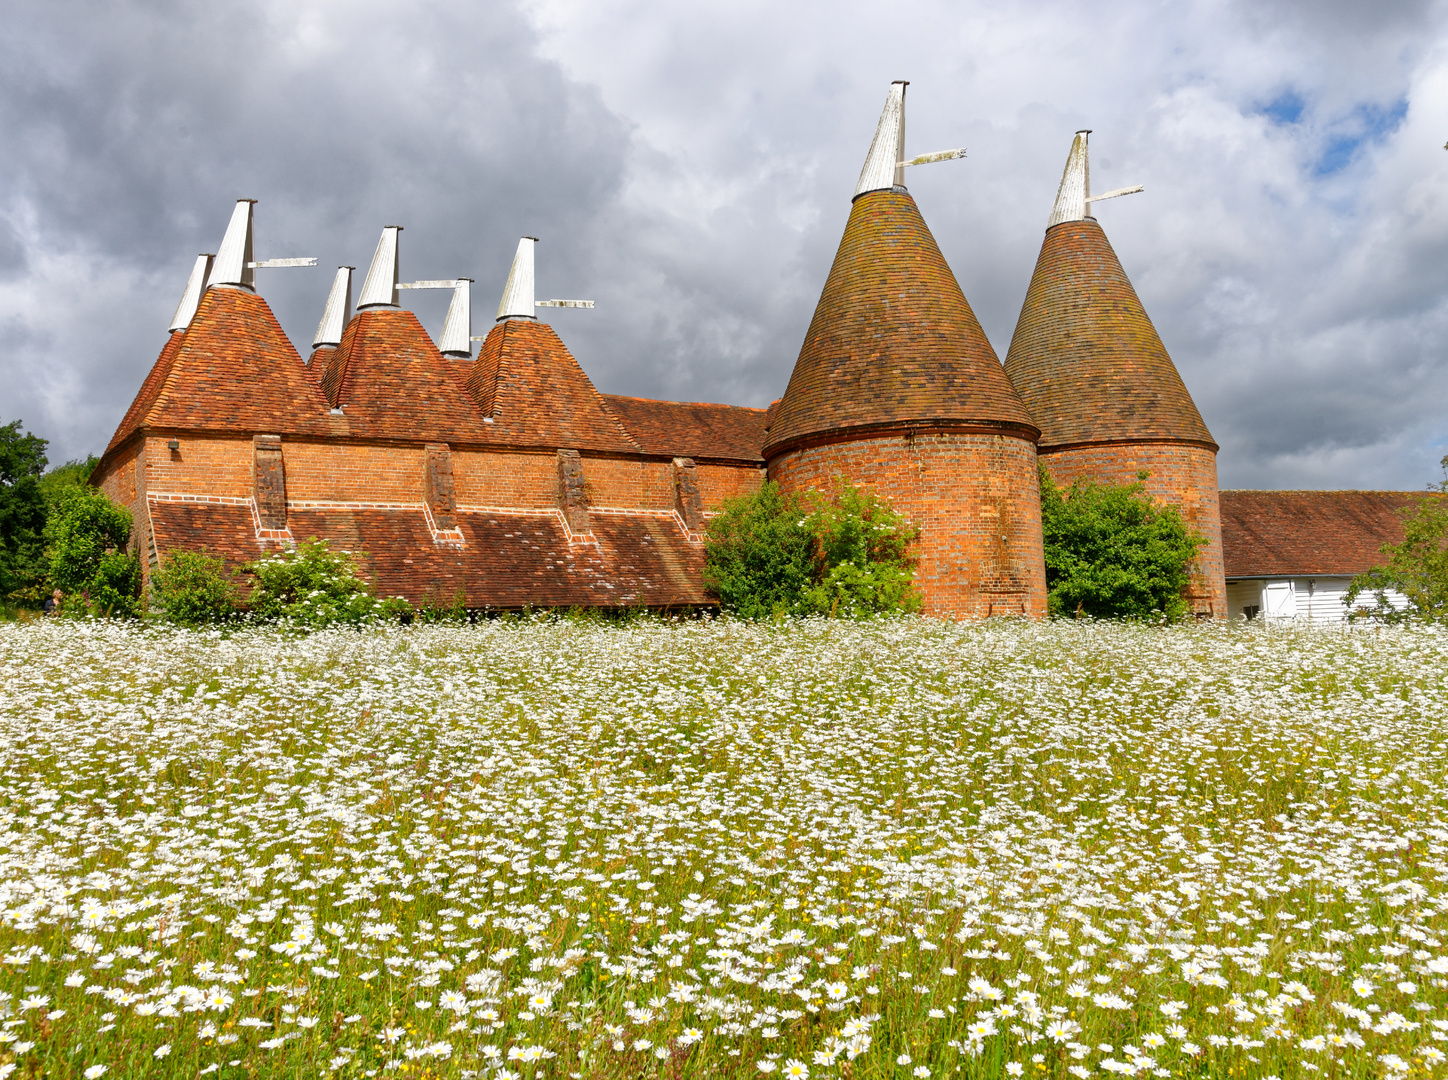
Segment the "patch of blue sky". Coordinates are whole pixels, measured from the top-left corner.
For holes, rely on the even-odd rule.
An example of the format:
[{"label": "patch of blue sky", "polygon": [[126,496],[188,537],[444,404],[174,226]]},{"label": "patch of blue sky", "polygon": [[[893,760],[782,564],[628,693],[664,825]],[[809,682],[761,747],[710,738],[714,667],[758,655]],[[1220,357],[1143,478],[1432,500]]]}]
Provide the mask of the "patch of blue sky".
[{"label": "patch of blue sky", "polygon": [[1408,104],[1406,99],[1400,99],[1387,107],[1371,103],[1360,103],[1338,126],[1339,130],[1328,138],[1313,166],[1313,174],[1319,177],[1330,176],[1347,167],[1356,157],[1364,145],[1378,143],[1398,129],[1406,115]]},{"label": "patch of blue sky", "polygon": [[1301,120],[1305,107],[1305,101],[1296,91],[1288,89],[1260,108],[1260,112],[1277,125],[1295,125]]}]

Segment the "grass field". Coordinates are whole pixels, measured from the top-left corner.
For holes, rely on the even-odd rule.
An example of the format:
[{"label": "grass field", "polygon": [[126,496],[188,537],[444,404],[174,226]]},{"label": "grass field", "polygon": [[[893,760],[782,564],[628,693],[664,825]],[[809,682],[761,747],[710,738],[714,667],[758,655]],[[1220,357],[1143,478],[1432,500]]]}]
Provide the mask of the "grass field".
[{"label": "grass field", "polygon": [[1448,1073],[1448,889],[1448,634],[1428,629],[1317,631],[1210,626],[1166,630],[1100,625],[954,625],[908,619],[873,624],[642,623],[619,629],[551,621],[288,636],[260,630],[225,636],[69,623],[0,625],[0,1076],[813,1077],[1071,1076],[1392,1077]]}]

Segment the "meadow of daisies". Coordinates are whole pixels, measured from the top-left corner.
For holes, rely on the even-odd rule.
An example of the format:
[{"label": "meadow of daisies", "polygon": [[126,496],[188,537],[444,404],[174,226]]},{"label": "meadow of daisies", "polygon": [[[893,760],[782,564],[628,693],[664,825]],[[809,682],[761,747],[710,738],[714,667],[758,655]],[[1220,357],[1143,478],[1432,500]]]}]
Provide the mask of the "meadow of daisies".
[{"label": "meadow of daisies", "polygon": [[73,622],[0,625],[0,1077],[55,1077],[1017,1077],[1163,1076],[1390,1077],[1443,1074],[1448,1038],[1448,634],[1429,628],[1318,630],[1250,626],[960,625],[906,618],[873,623],[642,622],[622,629],[549,620],[290,635],[271,630],[199,633]]}]

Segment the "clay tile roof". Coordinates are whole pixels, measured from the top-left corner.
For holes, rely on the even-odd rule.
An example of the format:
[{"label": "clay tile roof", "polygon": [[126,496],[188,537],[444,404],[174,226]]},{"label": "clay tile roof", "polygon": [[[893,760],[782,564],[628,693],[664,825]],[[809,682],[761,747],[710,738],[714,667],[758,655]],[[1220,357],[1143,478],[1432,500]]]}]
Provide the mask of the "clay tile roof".
[{"label": "clay tile roof", "polygon": [[[688,541],[671,516],[596,512],[592,516],[596,545],[570,545],[560,518],[554,515],[465,512],[457,514],[465,542],[461,548],[434,543],[421,510],[338,508],[291,511],[289,528],[297,539],[326,538],[334,548],[359,553],[359,566],[381,596],[401,595],[413,603],[451,603],[460,590],[468,607],[698,605],[710,603],[702,583],[703,546]],[[206,548],[233,569],[260,556],[267,547],[257,541],[250,508],[246,506],[152,501],[149,510],[162,562],[174,551]]]},{"label": "clay tile roof", "polygon": [[264,299],[246,290],[208,287],[187,330],[172,335],[108,447],[108,453],[142,428],[152,428],[291,435],[324,435],[334,432],[326,401]]},{"label": "clay tile roof", "polygon": [[133,401],[129,407],[106,449],[106,454],[124,442],[142,426],[143,419],[153,406],[170,372],[184,336],[184,330],[171,334]]},{"label": "clay tile roof", "polygon": [[1426,497],[1424,493],[1395,491],[1277,491],[1225,490],[1220,492],[1221,523],[1226,577],[1355,575],[1384,562],[1379,550],[1384,544],[1402,542],[1404,529],[1398,511]]},{"label": "clay tile roof", "polygon": [[1075,219],[1048,228],[1005,363],[1006,370],[1041,429],[1040,449],[1088,443],[1145,440],[1184,441],[1217,446],[1098,222]]},{"label": "clay tile roof", "polygon": [[721,459],[761,463],[766,410],[718,404],[670,402],[603,394],[603,399],[640,446],[648,453],[702,459]]},{"label": "clay tile roof", "polygon": [[318,375],[328,403],[344,409],[349,433],[352,437],[474,444],[493,442],[493,434],[464,388],[462,373],[439,352],[413,313],[403,309],[375,308],[359,311],[348,323],[339,346]]},{"label": "clay tile roof", "polygon": [[638,454],[642,448],[633,440],[549,324],[529,319],[508,319],[496,324],[483,342],[467,378],[467,389],[484,415],[493,417],[494,440],[514,445]]},{"label": "clay tile roof", "polygon": [[768,457],[812,436],[910,422],[940,421],[1007,429],[1034,439],[1038,429],[1008,378],[911,196],[900,189],[868,192],[854,200],[847,226],[786,391],[768,430],[765,452]]}]

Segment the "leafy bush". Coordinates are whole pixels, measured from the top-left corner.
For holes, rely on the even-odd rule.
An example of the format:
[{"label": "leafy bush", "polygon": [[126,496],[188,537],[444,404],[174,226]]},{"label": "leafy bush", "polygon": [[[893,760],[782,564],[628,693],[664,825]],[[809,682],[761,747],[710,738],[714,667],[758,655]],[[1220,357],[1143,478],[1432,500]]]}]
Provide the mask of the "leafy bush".
[{"label": "leafy bush", "polygon": [[858,617],[880,612],[917,610],[920,598],[913,588],[914,558],[910,550],[919,530],[871,493],[838,478],[829,498],[813,492],[806,496],[782,492],[774,482],[767,482],[753,495],[726,501],[723,512],[710,522],[706,546],[705,583],[724,609],[748,619],[817,614]]},{"label": "leafy bush", "polygon": [[[1430,622],[1448,622],[1448,455],[1440,461],[1446,478],[1436,485],[1438,495],[1427,494],[1415,504],[1398,511],[1404,522],[1404,538],[1401,543],[1384,545],[1380,550],[1388,562],[1355,577],[1343,599],[1351,618],[1369,617],[1388,622],[1400,622],[1418,619]],[[1386,596],[1389,590],[1399,593],[1409,601],[1406,609],[1395,608]],[[1355,610],[1358,597],[1364,593],[1374,596],[1375,606]]]},{"label": "leafy bush", "polygon": [[1044,550],[1049,609],[1052,615],[1084,615],[1094,618],[1148,618],[1181,619],[1188,611],[1181,592],[1189,584],[1196,552],[1207,541],[1192,531],[1176,507],[1156,503],[1145,491],[1142,482],[1115,485],[1079,478],[1065,491],[1057,487],[1043,465],[1040,469]]},{"label": "leafy bush", "polygon": [[354,557],[351,552],[331,550],[327,541],[313,537],[291,550],[281,551],[250,563],[243,568],[254,580],[249,608],[255,616],[266,619],[287,619],[305,627],[316,628],[336,624],[358,625],[376,620],[398,618],[412,610],[402,598],[378,599],[369,584],[358,574]]},{"label": "leafy bush", "polygon": [[227,570],[222,559],[209,555],[203,551],[176,551],[169,553],[151,576],[150,598],[153,605],[159,608],[168,621],[192,627],[223,622],[235,616],[240,602],[234,573]]},{"label": "leafy bush", "polygon": [[139,560],[125,552],[133,522],[129,511],[112,503],[102,492],[90,486],[65,488],[46,522],[43,534],[46,541],[50,582],[65,594],[63,605],[66,614],[91,614],[107,616],[132,616],[136,611],[140,575]]}]

